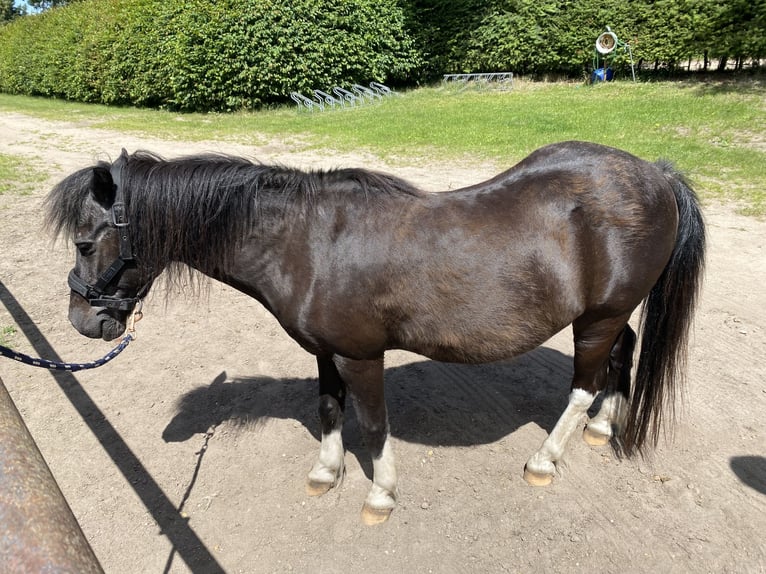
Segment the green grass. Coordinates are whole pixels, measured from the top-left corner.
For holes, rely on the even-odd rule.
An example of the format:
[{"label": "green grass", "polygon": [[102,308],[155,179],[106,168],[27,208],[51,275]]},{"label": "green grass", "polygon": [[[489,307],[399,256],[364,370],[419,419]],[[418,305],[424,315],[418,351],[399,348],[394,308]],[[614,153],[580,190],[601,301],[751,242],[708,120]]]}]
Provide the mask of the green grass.
[{"label": "green grass", "polygon": [[26,158],[19,156],[4,154],[0,154],[0,195],[7,193],[13,193],[21,195],[25,195],[31,192],[37,184],[44,180],[46,175],[37,168],[37,162],[30,162]]},{"label": "green grass", "polygon": [[11,348],[11,341],[12,337],[16,334],[16,329],[11,326],[7,326],[3,327],[0,327],[0,345],[5,346]]},{"label": "green grass", "polygon": [[373,105],[349,109],[300,114],[294,106],[256,112],[181,115],[165,111],[118,108],[0,95],[0,110],[12,110],[52,119],[73,119],[99,127],[179,140],[219,140],[258,144],[275,136],[297,147],[344,151],[364,149],[398,162],[424,164],[436,160],[488,160],[507,168],[536,148],[555,141],[581,139],[615,145],[648,159],[667,158],[692,177],[703,197],[734,202],[745,212],[766,215],[766,86],[760,78],[737,81],[639,83],[617,82],[589,87],[572,83],[542,84],[517,82],[513,90],[467,89],[440,86],[415,90]]}]

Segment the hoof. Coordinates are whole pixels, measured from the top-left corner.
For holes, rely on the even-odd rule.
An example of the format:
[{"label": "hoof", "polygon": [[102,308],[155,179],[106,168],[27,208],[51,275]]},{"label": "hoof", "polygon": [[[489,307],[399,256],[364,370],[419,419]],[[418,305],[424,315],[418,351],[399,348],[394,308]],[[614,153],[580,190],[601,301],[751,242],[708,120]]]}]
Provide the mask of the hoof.
[{"label": "hoof", "polygon": [[320,482],[309,479],[306,484],[306,493],[310,496],[315,497],[320,496],[326,493],[335,486],[335,483],[330,483]]},{"label": "hoof", "polygon": [[609,443],[611,436],[595,432],[591,430],[586,426],[583,431],[583,440],[588,444],[592,446],[603,446]]},{"label": "hoof", "polygon": [[537,486],[541,487],[550,485],[553,480],[553,475],[549,474],[542,474],[531,471],[525,467],[523,476],[525,481],[532,486]]},{"label": "hoof", "polygon": [[387,521],[393,509],[391,508],[387,508],[379,509],[371,507],[365,503],[362,509],[361,516],[362,521],[365,525],[372,526],[381,524]]}]

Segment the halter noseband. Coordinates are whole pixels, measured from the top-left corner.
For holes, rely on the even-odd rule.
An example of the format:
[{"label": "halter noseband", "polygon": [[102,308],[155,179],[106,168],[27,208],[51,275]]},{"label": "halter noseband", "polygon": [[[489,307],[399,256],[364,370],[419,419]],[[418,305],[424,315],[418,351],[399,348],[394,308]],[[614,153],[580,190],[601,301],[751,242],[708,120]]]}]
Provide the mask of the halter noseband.
[{"label": "halter noseband", "polygon": [[[119,255],[106,270],[102,272],[94,285],[89,284],[77,276],[73,268],[68,275],[68,285],[72,291],[87,300],[90,305],[96,307],[102,307],[124,311],[132,311],[141,300],[148,290],[151,281],[142,287],[134,298],[122,298],[103,294],[104,290],[115,280],[126,265],[136,266],[128,228],[130,224],[119,181],[119,171],[112,174],[115,195],[114,201],[110,209],[110,213],[113,225],[117,230],[119,238]],[[114,171],[115,164],[112,168],[113,173]]]}]

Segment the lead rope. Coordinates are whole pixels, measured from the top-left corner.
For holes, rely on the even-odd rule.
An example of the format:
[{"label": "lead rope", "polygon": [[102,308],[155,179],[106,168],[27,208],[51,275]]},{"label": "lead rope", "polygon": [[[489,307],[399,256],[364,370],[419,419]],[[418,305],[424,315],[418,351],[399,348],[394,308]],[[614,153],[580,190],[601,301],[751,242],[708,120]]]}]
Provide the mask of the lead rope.
[{"label": "lead rope", "polygon": [[31,357],[0,345],[0,356],[7,357],[28,365],[55,370],[62,370],[72,372],[96,368],[106,364],[122,352],[128,345],[132,341],[136,339],[135,324],[142,318],[143,314],[141,310],[143,301],[139,301],[128,319],[126,326],[126,330],[119,344],[103,357],[91,362],[85,363],[64,363],[38,358]]}]

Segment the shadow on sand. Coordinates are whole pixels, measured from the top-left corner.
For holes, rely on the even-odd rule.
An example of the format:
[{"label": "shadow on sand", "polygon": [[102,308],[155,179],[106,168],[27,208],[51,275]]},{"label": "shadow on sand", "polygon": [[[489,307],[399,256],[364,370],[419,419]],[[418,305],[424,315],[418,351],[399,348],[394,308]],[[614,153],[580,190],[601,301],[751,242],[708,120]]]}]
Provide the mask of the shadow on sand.
[{"label": "shadow on sand", "polygon": [[[408,442],[438,446],[471,446],[496,441],[532,421],[549,432],[565,407],[572,373],[571,357],[549,348],[542,347],[511,361],[481,365],[455,365],[423,360],[387,369],[385,373],[385,390],[392,436]],[[210,385],[195,389],[180,399],[177,413],[164,430],[163,437],[167,442],[185,441],[194,435],[226,421],[247,427],[271,418],[297,420],[319,441],[318,379],[277,379],[266,377],[228,379],[222,372]],[[343,439],[347,449],[353,452],[364,449],[353,408],[347,408]]]}]

